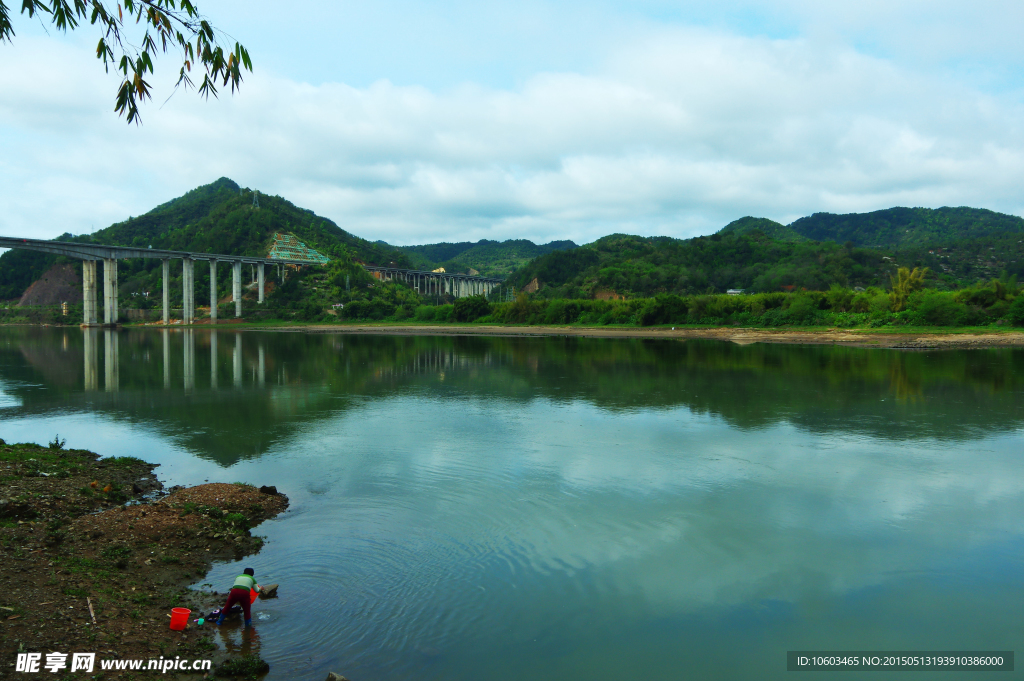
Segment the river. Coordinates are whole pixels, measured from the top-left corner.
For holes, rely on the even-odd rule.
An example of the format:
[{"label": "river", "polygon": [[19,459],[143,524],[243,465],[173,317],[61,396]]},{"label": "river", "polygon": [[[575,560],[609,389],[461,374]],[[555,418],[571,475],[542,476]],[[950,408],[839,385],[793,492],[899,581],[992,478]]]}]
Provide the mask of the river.
[{"label": "river", "polygon": [[[1022,631],[1024,551],[1024,350],[914,351],[631,339],[361,336],[270,332],[128,330],[115,332],[9,327],[0,329],[0,438],[45,443],[58,434],[71,446],[154,461],[165,485],[239,481],[275,485],[291,498],[291,510],[256,530],[268,539],[261,553],[245,561],[263,582],[281,583],[279,599],[259,602],[255,621],[271,679],[320,679],[335,670],[356,681],[445,680],[782,679],[789,650],[1012,650]],[[204,581],[222,592],[241,565],[217,565]],[[842,678],[903,678],[900,674],[854,672]]]}]

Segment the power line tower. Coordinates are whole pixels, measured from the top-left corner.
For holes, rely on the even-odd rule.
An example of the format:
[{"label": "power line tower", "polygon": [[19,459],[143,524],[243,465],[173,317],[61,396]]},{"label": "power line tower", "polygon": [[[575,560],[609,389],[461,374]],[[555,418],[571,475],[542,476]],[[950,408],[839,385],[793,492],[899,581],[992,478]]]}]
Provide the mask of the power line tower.
[{"label": "power line tower", "polygon": [[252,207],[257,210],[260,206],[259,207],[258,195],[258,191],[254,190],[253,195],[253,202]]}]

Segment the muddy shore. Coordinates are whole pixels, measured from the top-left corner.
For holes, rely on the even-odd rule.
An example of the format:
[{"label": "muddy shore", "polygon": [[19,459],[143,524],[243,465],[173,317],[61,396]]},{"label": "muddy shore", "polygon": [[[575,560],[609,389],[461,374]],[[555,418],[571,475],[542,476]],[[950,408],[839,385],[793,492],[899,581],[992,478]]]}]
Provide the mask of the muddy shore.
[{"label": "muddy shore", "polygon": [[[14,671],[18,652],[41,653],[44,665],[47,653],[96,652],[96,664],[92,675],[73,674],[68,678],[127,679],[148,678],[155,672],[101,671],[100,659],[146,659],[163,658],[212,659],[214,666],[260,652],[258,633],[245,633],[241,646],[230,643],[242,623],[235,617],[221,629],[208,625],[199,628],[193,620],[222,605],[228,585],[212,585],[202,592],[186,588],[206,575],[214,561],[236,560],[257,552],[263,543],[250,529],[287,508],[288,498],[272,489],[261,490],[249,485],[216,483],[166,490],[153,473],[154,465],[132,457],[102,459],[92,452],[27,444],[9,445],[0,440],[0,678],[66,678],[70,670],[71,656],[60,673],[25,674]],[[169,629],[171,607],[188,607],[194,613],[183,632]],[[160,676],[184,679],[209,678],[203,674],[169,672]]]},{"label": "muddy shore", "polygon": [[517,336],[524,337],[567,336],[593,338],[629,338],[685,340],[690,339],[705,339],[729,341],[742,345],[761,343],[804,344],[903,349],[948,349],[1014,347],[1024,347],[1024,331],[993,332],[951,331],[938,333],[920,332],[883,332],[855,329],[802,330],[798,329],[764,329],[731,327],[713,328],[632,328],[614,327],[460,325],[456,326],[379,324],[277,326],[265,328],[272,331],[318,333],[457,336]]}]

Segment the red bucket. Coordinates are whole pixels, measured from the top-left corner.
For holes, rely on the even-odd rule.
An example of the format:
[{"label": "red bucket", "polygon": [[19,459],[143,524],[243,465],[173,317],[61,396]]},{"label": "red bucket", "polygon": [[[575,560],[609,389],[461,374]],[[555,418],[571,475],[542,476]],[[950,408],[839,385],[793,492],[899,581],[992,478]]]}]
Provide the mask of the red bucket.
[{"label": "red bucket", "polygon": [[170,629],[175,630],[183,630],[187,625],[191,610],[184,608],[173,608],[170,623]]}]

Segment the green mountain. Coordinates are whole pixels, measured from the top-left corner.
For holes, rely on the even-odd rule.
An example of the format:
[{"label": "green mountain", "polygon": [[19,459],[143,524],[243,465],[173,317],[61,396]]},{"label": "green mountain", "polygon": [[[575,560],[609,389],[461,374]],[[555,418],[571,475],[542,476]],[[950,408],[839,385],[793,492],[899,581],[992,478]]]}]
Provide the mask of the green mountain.
[{"label": "green mountain", "polygon": [[507,283],[521,289],[537,279],[540,297],[588,298],[621,295],[629,297],[649,296],[661,293],[691,294],[735,288],[753,291],[776,291],[782,288],[828,289],[830,285],[865,286],[886,284],[894,268],[883,253],[875,250],[809,241],[794,242],[776,240],[757,230],[746,232],[732,231],[684,240],[667,237],[641,237],[619,234],[608,236],[574,250],[556,252],[537,258],[512,276]]},{"label": "green mountain", "polygon": [[476,242],[442,243],[399,247],[420,269],[435,269],[443,266],[447,272],[467,273],[472,269],[484,276],[499,277],[503,278],[536,257],[552,252],[578,248],[572,241],[554,241],[547,244],[538,245],[529,240],[517,239],[502,242],[483,240]]},{"label": "green mountain", "polygon": [[1024,234],[1024,219],[988,210],[964,207],[935,209],[895,207],[867,213],[842,214],[818,213],[794,221],[788,226],[799,235],[817,241],[851,242],[859,246],[891,249],[928,247],[976,239],[1004,238],[1009,234]]},{"label": "green mountain", "polygon": [[722,228],[718,233],[725,234],[747,234],[754,231],[758,231],[774,239],[781,241],[797,242],[810,240],[790,227],[766,218],[758,218],[747,216],[734,221]]},{"label": "green mountain", "polygon": [[273,234],[277,232],[291,233],[312,248],[332,258],[348,256],[370,264],[385,265],[393,262],[406,267],[409,261],[396,249],[368,241],[350,234],[328,219],[315,215],[311,210],[300,208],[280,196],[258,195],[259,208],[254,207],[253,192],[242,189],[228,178],[222,178],[209,185],[204,185],[158,207],[143,216],[132,218],[76,240],[115,245],[151,246],[158,248],[211,252],[235,255],[265,255]]},{"label": "green mountain", "polygon": [[[369,264],[411,266],[408,256],[395,248],[370,242],[350,234],[328,219],[321,217],[278,196],[258,195],[259,208],[254,206],[253,192],[241,188],[229,178],[222,178],[211,184],[201,186],[138,217],[133,217],[89,235],[78,236],[64,235],[58,239],[90,243],[218,253],[233,255],[265,255],[275,232],[293,234],[308,246],[330,257],[344,262],[359,261]],[[0,299],[15,299],[58,260],[57,256],[12,249],[0,257]],[[120,266],[120,287],[122,295],[159,290],[159,260],[125,260]],[[224,282],[229,275],[226,268],[221,268]]]},{"label": "green mountain", "polygon": [[[930,268],[929,285],[950,290],[997,278],[1024,277],[1024,219],[977,208],[896,208],[860,214],[817,213],[785,225],[765,218],[745,217],[731,223],[712,236],[684,239],[613,234],[581,247],[568,240],[539,245],[527,240],[443,243],[398,247],[353,236],[334,223],[277,196],[258,196],[259,208],[254,205],[254,193],[223,177],[137,216],[89,235],[62,235],[61,240],[247,255],[265,255],[274,233],[288,233],[333,260],[326,268],[305,268],[272,288],[268,307],[321,309],[338,302],[374,303],[412,309],[422,300],[402,283],[376,281],[358,263],[461,272],[508,278],[508,283],[522,290],[536,279],[539,297],[637,297],[667,293],[690,294],[739,288],[754,292],[793,289],[825,290],[834,284],[849,286],[886,286],[898,266]],[[57,262],[71,262],[80,271],[80,262],[28,251],[12,250],[0,256],[0,299],[16,299]],[[159,260],[124,260],[119,267],[122,307],[152,307],[161,285]],[[172,299],[180,299],[180,267],[170,281]],[[205,284],[197,282],[198,304],[208,304]],[[230,272],[221,267],[219,287],[226,292]]]},{"label": "green mountain", "polygon": [[508,282],[521,289],[537,278],[540,297],[601,297],[612,294],[634,297],[665,293],[690,294],[712,290],[721,292],[733,288],[762,292],[796,287],[822,291],[834,284],[849,286],[886,286],[898,266],[930,268],[929,285],[941,288],[960,288],[996,278],[1024,277],[1024,218],[974,208],[894,208],[868,213],[840,215],[817,213],[785,225],[765,218],[743,217],[731,223],[712,236],[685,240],[612,235],[567,253],[553,253],[538,258],[515,273]]},{"label": "green mountain", "polygon": [[933,209],[897,207],[868,213],[838,215],[821,212],[795,221],[788,226],[805,238],[882,249],[899,264],[926,266],[934,273],[934,282],[950,288],[973,284],[980,280],[1013,276],[1024,279],[1024,219],[988,210],[962,207]]}]

